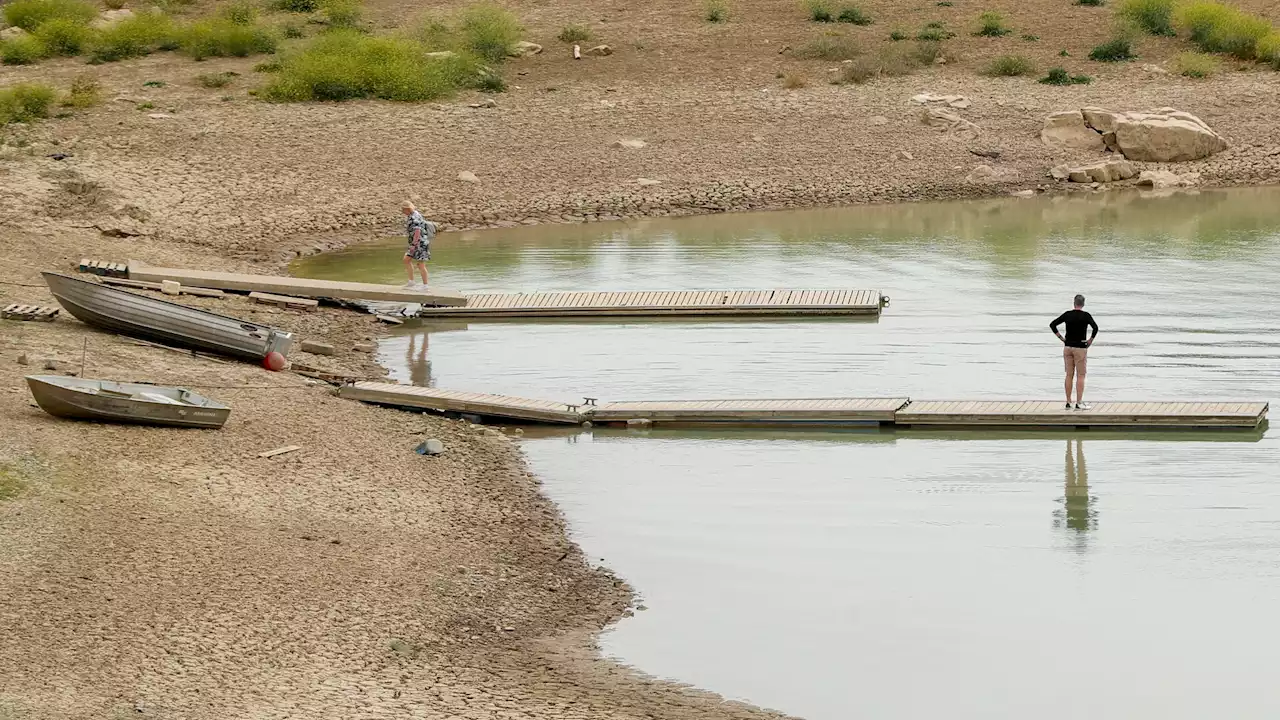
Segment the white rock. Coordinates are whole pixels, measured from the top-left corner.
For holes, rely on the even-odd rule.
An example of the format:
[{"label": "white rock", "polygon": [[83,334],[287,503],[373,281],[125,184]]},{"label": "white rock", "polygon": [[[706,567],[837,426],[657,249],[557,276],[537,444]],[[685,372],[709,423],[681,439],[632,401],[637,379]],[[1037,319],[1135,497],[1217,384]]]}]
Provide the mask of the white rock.
[{"label": "white rock", "polygon": [[889,124],[889,118],[882,116],[873,116],[868,119],[868,124],[875,126],[884,126]]},{"label": "white rock", "polygon": [[637,185],[644,186],[655,186],[661,184],[660,180],[645,178],[640,178],[635,181]]},{"label": "white rock", "polygon": [[437,51],[425,53],[424,56],[431,59],[446,59],[455,57],[458,55],[453,51],[444,50],[446,51]]},{"label": "white rock", "polygon": [[426,440],[418,446],[418,453],[429,456],[436,456],[444,453],[444,444],[438,439],[431,438]]},{"label": "white rock", "polygon": [[590,56],[602,57],[612,55],[613,51],[609,45],[599,45],[583,51],[583,54]]},{"label": "white rock", "polygon": [[988,165],[981,164],[974,167],[965,178],[965,182],[972,184],[989,184],[1015,182],[1019,179],[1016,171],[1005,168],[994,168]]},{"label": "white rock", "polygon": [[1105,144],[1101,134],[1086,125],[1084,117],[1081,110],[1054,112],[1045,119],[1041,132],[1041,139],[1044,145],[1055,149],[1066,150],[1101,151],[1105,149]]},{"label": "white rock", "polygon": [[1198,185],[1201,177],[1200,173],[1196,172],[1181,174],[1166,170],[1144,170],[1138,177],[1138,184],[1156,189],[1162,189],[1180,187],[1192,187]]},{"label": "white rock", "polygon": [[148,115],[149,118],[155,120],[163,120],[170,119],[174,117],[172,114],[164,113],[153,113]]},{"label": "white rock", "polygon": [[909,161],[914,159],[913,155],[909,152],[904,150],[898,150],[895,154],[896,159],[905,161]]},{"label": "white rock", "polygon": [[543,46],[536,43],[525,41],[518,42],[508,50],[508,55],[512,57],[523,57],[529,55],[535,55],[543,52]]},{"label": "white rock", "polygon": [[646,147],[647,143],[643,139],[629,138],[624,138],[614,142],[611,146],[615,148],[638,149]]},{"label": "white rock", "polygon": [[959,95],[945,95],[930,93],[923,93],[912,96],[911,101],[922,105],[945,105],[955,109],[965,109],[973,105],[967,97]]},{"label": "white rock", "polygon": [[1025,189],[1012,192],[1010,196],[1022,198],[1027,198],[1035,196],[1035,191],[1030,189]]},{"label": "white rock", "polygon": [[954,133],[964,135],[971,139],[976,139],[980,134],[980,128],[975,124],[949,111],[938,108],[927,108],[922,117],[922,123],[949,134]]},{"label": "white rock", "polygon": [[491,98],[487,98],[479,102],[470,104],[469,107],[474,109],[491,108],[497,108],[497,101]]},{"label": "white rock", "polygon": [[105,10],[91,23],[91,27],[98,29],[103,29],[114,25],[127,18],[133,17],[135,13],[131,9],[125,8],[113,10]]},{"label": "white rock", "polygon": [[1131,179],[1137,175],[1137,171],[1129,161],[1121,158],[1108,158],[1098,161],[1081,164],[1065,164],[1057,166],[1050,171],[1050,175],[1058,179],[1066,179],[1075,183],[1107,183]]},{"label": "white rock", "polygon": [[1170,74],[1167,70],[1157,65],[1151,64],[1141,64],[1141,69],[1149,73],[1156,74]]},{"label": "white rock", "polygon": [[161,280],[161,289],[162,293],[167,295],[176,296],[181,294],[181,286],[179,282],[168,280]]},{"label": "white rock", "polygon": [[463,171],[458,174],[457,179],[458,181],[474,184],[479,183],[480,179],[471,171]]},{"label": "white rock", "polygon": [[21,28],[14,26],[0,30],[0,41],[7,41],[26,36],[28,33]]}]

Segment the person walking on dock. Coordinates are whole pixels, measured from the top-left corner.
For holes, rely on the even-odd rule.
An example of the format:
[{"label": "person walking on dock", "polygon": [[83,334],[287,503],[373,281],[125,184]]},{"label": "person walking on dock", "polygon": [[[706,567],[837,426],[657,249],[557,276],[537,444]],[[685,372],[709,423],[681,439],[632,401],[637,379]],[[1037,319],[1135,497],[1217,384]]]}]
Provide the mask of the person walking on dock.
[{"label": "person walking on dock", "polygon": [[[408,277],[405,287],[410,288],[416,286],[425,287],[428,283],[428,273],[425,262],[430,259],[430,243],[438,228],[435,223],[424,219],[412,202],[406,200],[403,205],[403,211],[406,217],[406,230],[408,246],[404,255],[404,263]],[[422,280],[420,284],[415,283],[414,265],[416,265]]]},{"label": "person walking on dock", "polygon": [[[1083,402],[1087,364],[1087,351],[1098,334],[1098,326],[1090,314],[1082,309],[1086,298],[1078,293],[1074,298],[1074,309],[1065,312],[1049,323],[1050,330],[1064,343],[1064,350],[1066,409],[1072,409],[1072,395],[1073,375],[1076,393],[1075,410],[1087,410],[1091,407]],[[1066,325],[1066,333],[1065,338],[1059,331],[1057,326]],[[1086,339],[1086,328],[1092,328],[1092,334]]]}]

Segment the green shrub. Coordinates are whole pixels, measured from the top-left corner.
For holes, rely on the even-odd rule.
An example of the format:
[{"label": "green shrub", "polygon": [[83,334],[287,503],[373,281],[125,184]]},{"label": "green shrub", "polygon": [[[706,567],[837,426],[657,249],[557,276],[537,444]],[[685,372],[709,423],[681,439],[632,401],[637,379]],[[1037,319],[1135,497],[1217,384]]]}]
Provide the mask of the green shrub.
[{"label": "green shrub", "polygon": [[0,88],[0,125],[11,123],[26,122],[47,117],[56,97],[54,89],[48,85],[33,83],[21,83],[5,88]]},{"label": "green shrub", "polygon": [[196,77],[196,82],[203,87],[212,89],[225,87],[230,84],[237,74],[233,72],[214,73],[202,74]]},{"label": "green shrub", "polygon": [[890,40],[897,42],[905,40],[909,38],[909,34],[901,30],[893,30],[890,34]]},{"label": "green shrub", "polygon": [[1038,81],[1041,84],[1062,86],[1080,84],[1089,84],[1092,80],[1089,76],[1083,75],[1079,75],[1071,76],[1064,68],[1056,67],[1049,70],[1046,76]]},{"label": "green shrub", "polygon": [[92,78],[82,76],[74,79],[72,83],[68,94],[61,104],[65,107],[83,109],[97,105],[101,102],[100,84]]},{"label": "green shrub", "polygon": [[1212,52],[1222,52],[1243,60],[1251,60],[1257,58],[1257,43],[1270,34],[1273,30],[1270,22],[1264,18],[1253,16],[1240,12],[1234,12],[1225,22],[1212,30],[1207,42],[1201,45],[1202,49]]},{"label": "green shrub", "polygon": [[46,49],[41,41],[33,35],[20,35],[0,43],[0,62],[7,65],[22,65],[35,63],[46,56]]},{"label": "green shrub", "polygon": [[1280,31],[1276,31],[1269,34],[1265,37],[1259,40],[1255,48],[1258,60],[1271,64],[1276,70],[1280,70]]},{"label": "green shrub", "polygon": [[289,22],[282,24],[280,30],[283,37],[289,39],[296,39],[304,37],[305,34],[302,26],[295,22]]},{"label": "green shrub", "polygon": [[842,8],[837,17],[837,21],[843,23],[848,23],[860,26],[872,25],[873,19],[857,6],[850,5]]},{"label": "green shrub", "polygon": [[363,9],[359,0],[324,0],[322,7],[322,13],[328,26],[332,28],[355,28],[359,26],[363,17]]},{"label": "green shrub", "polygon": [[592,36],[591,31],[583,25],[573,24],[563,28],[557,37],[561,42],[568,43],[581,43],[590,40]]},{"label": "green shrub", "polygon": [[1091,60],[1102,62],[1115,62],[1131,60],[1137,57],[1132,51],[1131,41],[1127,38],[1119,37],[1093,48],[1089,56]]},{"label": "green shrub", "polygon": [[835,17],[829,0],[806,0],[806,5],[811,21],[828,23],[834,21]]},{"label": "green shrub", "polygon": [[1177,56],[1174,61],[1175,68],[1179,74],[1187,77],[1199,79],[1207,78],[1217,73],[1220,68],[1220,62],[1217,57],[1208,54],[1192,52],[1184,52]]},{"label": "green shrub", "polygon": [[1175,35],[1172,22],[1173,11],[1177,0],[1122,0],[1118,12],[1120,17],[1132,23],[1151,35],[1164,36],[1171,36]]},{"label": "green shrub", "polygon": [[243,25],[252,25],[258,20],[258,8],[247,0],[235,0],[219,9],[218,16],[233,23]]},{"label": "green shrub", "polygon": [[276,51],[279,41],[269,28],[259,25],[244,25],[220,18],[194,22],[181,32],[180,47],[182,52],[199,61],[209,57],[245,57],[256,54],[270,54]]},{"label": "green shrub", "polygon": [[269,6],[273,10],[298,13],[311,13],[316,11],[320,8],[321,0],[272,0]]},{"label": "green shrub", "polygon": [[43,23],[56,19],[68,20],[85,26],[97,16],[97,9],[91,4],[82,0],[12,0],[3,6],[3,18],[9,24],[33,33]]},{"label": "green shrub", "polygon": [[91,37],[91,30],[85,25],[68,18],[55,18],[42,23],[33,34],[42,44],[46,53],[51,56],[60,56],[73,57],[79,55],[89,44]]},{"label": "green shrub", "polygon": [[168,16],[158,12],[141,12],[122,20],[98,32],[91,46],[91,57],[94,62],[107,62],[144,56],[158,50],[176,50],[180,44],[180,30]]},{"label": "green shrub", "polygon": [[942,43],[938,41],[918,41],[912,51],[915,58],[923,65],[934,65],[938,58],[944,56]]},{"label": "green shrub", "polygon": [[1095,7],[1099,7],[1105,5],[1105,0],[1075,0],[1074,4],[1082,6]]},{"label": "green shrub", "polygon": [[992,11],[983,12],[979,17],[979,29],[973,33],[977,36],[998,37],[1010,34],[1012,30],[1005,26],[1003,16],[999,13]]},{"label": "green shrub", "polygon": [[1235,10],[1218,2],[1208,2],[1201,0],[1192,0],[1179,5],[1174,11],[1172,17],[1173,26],[1178,30],[1187,33],[1192,42],[1202,46],[1207,44],[1214,30],[1225,23]]},{"label": "green shrub", "polygon": [[1031,60],[1023,56],[1011,55],[1005,55],[997,58],[984,70],[984,74],[994,77],[1013,77],[1029,75],[1035,73],[1035,67]]},{"label": "green shrub", "polygon": [[810,42],[793,52],[793,56],[804,59],[813,59],[831,61],[841,61],[861,56],[861,49],[849,38],[823,35]]},{"label": "green shrub", "polygon": [[920,32],[916,34],[916,39],[922,41],[932,41],[936,42],[956,37],[955,33],[947,29],[943,23],[939,21],[934,21],[926,24]]},{"label": "green shrub", "polygon": [[317,101],[339,101],[360,98],[376,98],[399,101],[424,101],[447,97],[460,87],[476,87],[493,81],[484,79],[476,60],[465,55],[436,58],[428,58],[422,45],[411,40],[369,36],[348,30],[336,30],[313,39],[302,50],[283,59],[280,67],[259,95],[265,99],[278,102]]},{"label": "green shrub", "polygon": [[863,84],[879,77],[897,77],[909,75],[920,67],[922,61],[916,50],[899,46],[884,47],[873,55],[864,55],[842,65],[838,84]]},{"label": "green shrub", "polygon": [[1036,42],[1040,40],[1040,38],[1038,35],[1030,34],[1022,34],[1021,39],[1027,42]]},{"label": "green shrub", "polygon": [[115,10],[124,9],[126,2],[126,0],[104,0],[104,4],[108,10]]},{"label": "green shrub", "polygon": [[462,11],[458,25],[458,29],[465,49],[491,63],[499,63],[506,59],[509,49],[520,40],[522,29],[517,19],[508,11],[498,5],[489,3],[481,3],[467,7]]},{"label": "green shrub", "polygon": [[[505,80],[500,74],[482,68],[479,73],[472,86],[482,92],[491,93],[498,93],[505,92],[507,88]],[[556,88],[549,88],[553,90]]]},{"label": "green shrub", "polygon": [[729,9],[727,3],[722,0],[707,0],[704,9],[704,17],[707,22],[716,23],[720,23],[727,22],[729,15]]},{"label": "green shrub", "polygon": [[806,87],[809,83],[808,78],[801,72],[791,71],[784,74],[779,73],[783,81],[783,87],[787,89],[798,89]]}]

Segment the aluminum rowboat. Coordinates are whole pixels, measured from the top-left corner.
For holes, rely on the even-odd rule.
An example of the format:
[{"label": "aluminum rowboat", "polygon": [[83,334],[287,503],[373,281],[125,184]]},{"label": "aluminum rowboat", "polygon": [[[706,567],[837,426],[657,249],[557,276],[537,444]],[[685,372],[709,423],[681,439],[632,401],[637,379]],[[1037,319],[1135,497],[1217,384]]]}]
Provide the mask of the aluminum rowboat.
[{"label": "aluminum rowboat", "polygon": [[213,429],[220,428],[226,421],[230,412],[229,406],[183,388],[48,375],[42,376],[26,376],[30,391],[41,409],[54,416],[75,419]]}]

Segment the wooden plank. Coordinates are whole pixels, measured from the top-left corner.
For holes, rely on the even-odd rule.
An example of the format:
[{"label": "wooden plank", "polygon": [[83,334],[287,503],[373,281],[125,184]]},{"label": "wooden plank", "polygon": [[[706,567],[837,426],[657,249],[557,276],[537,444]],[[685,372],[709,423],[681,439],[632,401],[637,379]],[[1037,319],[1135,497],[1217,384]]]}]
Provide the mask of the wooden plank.
[{"label": "wooden plank", "polygon": [[519,294],[500,294],[488,293],[471,296],[465,306],[427,307],[420,314],[423,318],[456,315],[501,317],[570,317],[574,316],[627,317],[682,315],[708,316],[713,315],[878,315],[881,310],[878,302],[864,302],[860,298],[878,297],[878,292],[847,289],[824,290],[749,290],[540,292]]},{"label": "wooden plank", "polygon": [[967,425],[1019,425],[1034,426],[1054,425],[1066,427],[1094,426],[1101,427],[1177,427],[1198,428],[1221,427],[1254,428],[1264,419],[1267,408],[1265,403],[1245,403],[1244,412],[1234,413],[1229,411],[1230,405],[1211,402],[1149,402],[1145,403],[1113,402],[1094,403],[1089,411],[1066,410],[1058,401],[913,401],[895,413],[895,423],[905,425],[960,426]]},{"label": "wooden plank", "polygon": [[296,451],[302,449],[301,446],[290,445],[259,453],[258,453],[257,457],[262,458],[268,458]]},{"label": "wooden plank", "polygon": [[135,260],[130,260],[128,264],[129,279],[156,282],[171,280],[185,285],[243,292],[262,292],[287,296],[313,298],[342,298],[414,303],[430,306],[461,306],[466,304],[467,298],[460,293],[439,288],[416,289],[389,285],[275,276],[179,269],[148,266]]},{"label": "wooden plank", "polygon": [[508,396],[418,387],[376,382],[360,382],[339,388],[339,396],[367,402],[409,408],[461,412],[519,420],[535,421],[559,424],[578,424],[585,418],[582,413],[568,410],[566,403]]},{"label": "wooden plank", "polygon": [[255,291],[249,293],[249,297],[259,303],[268,304],[294,309],[309,310],[315,310],[318,305],[318,301],[314,299],[282,296],[273,294]]}]

